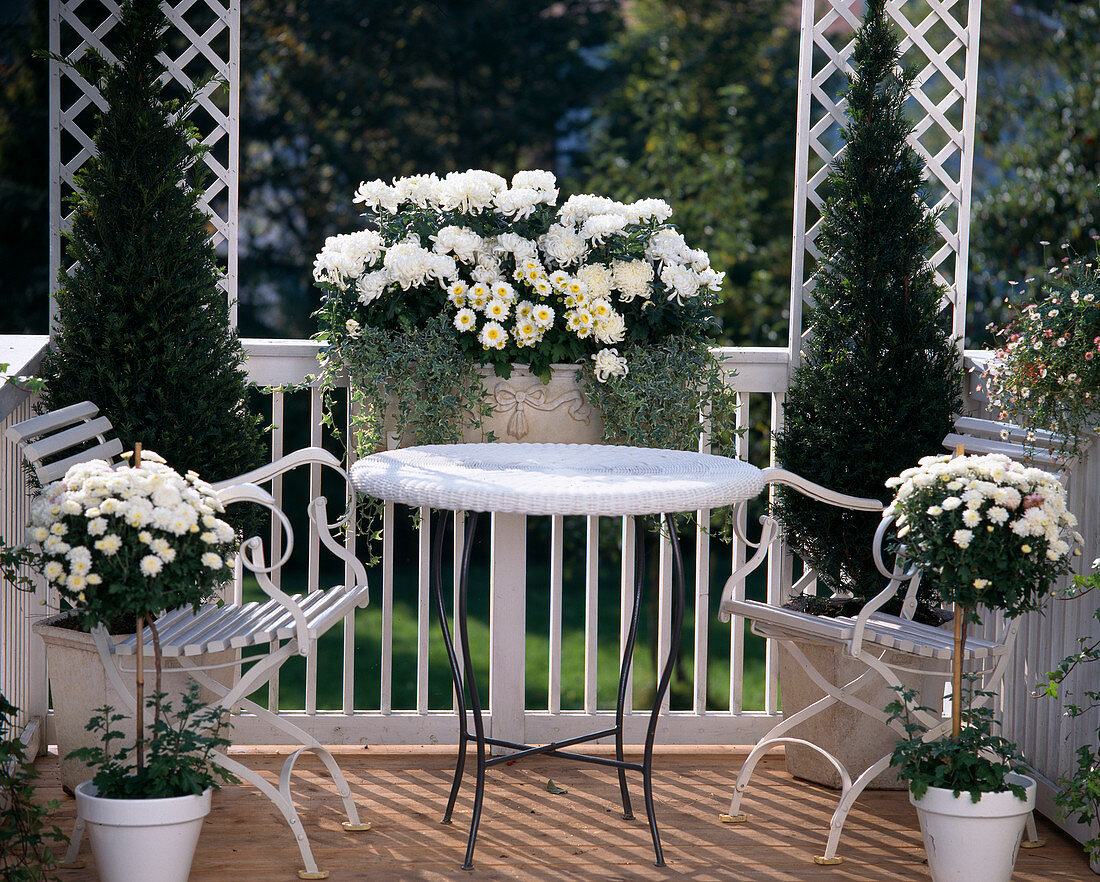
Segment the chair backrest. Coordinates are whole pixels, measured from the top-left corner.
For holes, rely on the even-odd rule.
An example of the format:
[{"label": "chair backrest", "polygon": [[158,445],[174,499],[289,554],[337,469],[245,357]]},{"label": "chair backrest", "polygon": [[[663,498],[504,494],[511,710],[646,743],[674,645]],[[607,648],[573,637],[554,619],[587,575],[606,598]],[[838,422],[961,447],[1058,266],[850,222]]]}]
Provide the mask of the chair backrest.
[{"label": "chair backrest", "polygon": [[22,421],[8,428],[4,435],[19,447],[24,458],[32,467],[40,483],[44,485],[61,478],[72,465],[96,459],[111,460],[123,452],[123,443],[117,438],[111,436],[114,430],[109,418],[99,415],[99,409],[93,402],[85,401]]},{"label": "chair backrest", "polygon": [[962,444],[967,453],[981,454],[996,453],[1004,454],[1015,460],[1028,460],[1038,467],[1060,470],[1065,466],[1064,458],[1057,455],[1062,439],[1053,433],[1040,430],[1028,431],[1015,424],[971,417],[960,417],[954,422],[955,431],[944,437],[943,446],[950,451]]}]

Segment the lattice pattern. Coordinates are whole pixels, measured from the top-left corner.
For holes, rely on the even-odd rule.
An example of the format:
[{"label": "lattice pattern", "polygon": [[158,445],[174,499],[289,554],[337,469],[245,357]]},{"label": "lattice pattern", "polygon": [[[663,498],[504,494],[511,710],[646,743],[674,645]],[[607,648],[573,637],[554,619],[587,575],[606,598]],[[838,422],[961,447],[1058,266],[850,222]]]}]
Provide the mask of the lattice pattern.
[{"label": "lattice pattern", "polygon": [[[902,36],[903,62],[918,71],[909,102],[916,124],[910,143],[925,161],[932,210],[940,213],[936,224],[940,242],[931,259],[938,278],[950,291],[945,307],[955,336],[964,334],[980,9],[980,0],[888,0],[887,11]],[[790,344],[792,366],[797,362],[804,337],[813,330],[802,327],[803,303],[812,305],[813,271],[823,256],[815,244],[820,229],[821,187],[829,173],[831,163],[843,149],[841,129],[846,123],[846,102],[838,97],[852,71],[849,60],[853,47],[853,33],[863,22],[864,0],[803,0],[801,35],[794,241],[792,273]]]},{"label": "lattice pattern", "polygon": [[[200,91],[190,117],[208,150],[203,159],[210,173],[200,200],[210,217],[213,240],[226,261],[227,273],[223,285],[230,299],[232,322],[236,323],[239,136],[239,51],[240,17],[239,0],[167,0],[162,5],[170,23],[168,52],[162,55],[168,94],[181,97],[198,83],[213,77]],[[73,191],[75,175],[96,150],[92,139],[96,113],[106,108],[99,91],[68,66],[50,61],[51,114],[51,275],[53,290],[62,259],[61,234],[70,227],[71,214],[62,214],[64,202]],[[110,33],[121,18],[118,0],[51,0],[50,51],[76,62],[93,50],[112,62]]]}]

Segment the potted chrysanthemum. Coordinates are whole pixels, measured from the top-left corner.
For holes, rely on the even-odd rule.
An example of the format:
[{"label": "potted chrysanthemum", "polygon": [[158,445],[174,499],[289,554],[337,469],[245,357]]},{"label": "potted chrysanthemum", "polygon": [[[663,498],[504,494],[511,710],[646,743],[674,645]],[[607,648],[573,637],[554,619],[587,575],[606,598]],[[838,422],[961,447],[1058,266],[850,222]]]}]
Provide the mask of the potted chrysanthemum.
[{"label": "potted chrysanthemum", "polygon": [[1009,882],[1026,818],[1034,806],[1035,780],[1020,774],[1014,746],[994,733],[990,708],[971,707],[963,689],[962,660],[967,623],[977,621],[977,607],[1000,612],[1010,619],[1040,607],[1056,578],[1069,572],[1071,559],[1082,539],[1074,530],[1076,519],[1066,508],[1066,493],[1056,476],[997,455],[923,457],[919,464],[887,482],[897,490],[892,506],[908,556],[935,575],[944,600],[956,604],[951,736],[927,741],[924,726],[909,721],[911,692],[890,708],[904,723],[910,738],[899,742],[893,758],[900,779],[910,782],[910,800],[918,811],[933,880],[982,879],[991,882]]},{"label": "potted chrysanthemum", "polygon": [[[92,746],[97,740],[84,729],[93,709],[105,705],[121,707],[123,702],[103,670],[91,632],[97,626],[106,628],[115,643],[151,622],[161,611],[210,600],[229,576],[237,542],[233,529],[218,517],[223,508],[210,486],[192,472],[182,477],[153,452],[145,450],[141,463],[114,468],[100,460],[74,465],[61,480],[45,486],[32,503],[25,537],[36,552],[32,561],[65,608],[33,626],[45,643],[54,709],[54,723],[62,760],[62,784],[70,792],[89,776],[84,763],[67,757],[75,748]],[[169,667],[166,673],[161,659],[155,660],[156,689],[178,697],[187,691],[189,677]],[[134,740],[134,725],[128,723],[127,739]]]},{"label": "potted chrysanthemum", "polygon": [[[519,172],[510,181],[484,170],[363,182],[354,198],[364,209],[366,229],[329,238],[315,261],[314,278],[325,294],[319,315],[326,378],[349,377],[362,446],[370,450],[384,444],[494,439],[509,441],[636,441],[625,408],[648,389],[662,405],[669,397],[689,400],[690,426],[698,432],[700,405],[709,404],[721,416],[733,400],[706,345],[723,273],[714,271],[705,252],[691,248],[669,221],[673,210],[662,200],[648,199],[628,204],[593,195],[575,195],[560,205],[554,174],[537,170]],[[637,354],[660,354],[667,387],[631,380]],[[616,396],[602,389],[597,409],[585,394],[585,386],[622,387],[623,414],[615,415]],[[669,439],[684,432],[669,419]]]}]

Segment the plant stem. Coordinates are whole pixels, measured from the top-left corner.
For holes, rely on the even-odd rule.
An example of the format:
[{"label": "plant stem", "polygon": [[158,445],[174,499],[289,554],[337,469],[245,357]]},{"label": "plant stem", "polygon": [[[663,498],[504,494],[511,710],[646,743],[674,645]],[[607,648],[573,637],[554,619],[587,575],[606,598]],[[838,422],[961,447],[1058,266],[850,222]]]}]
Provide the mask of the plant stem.
[{"label": "plant stem", "polygon": [[136,647],[137,651],[135,676],[136,686],[136,706],[135,719],[136,741],[136,768],[139,773],[144,769],[144,657],[143,648],[145,615],[140,615],[137,620],[137,630]]}]

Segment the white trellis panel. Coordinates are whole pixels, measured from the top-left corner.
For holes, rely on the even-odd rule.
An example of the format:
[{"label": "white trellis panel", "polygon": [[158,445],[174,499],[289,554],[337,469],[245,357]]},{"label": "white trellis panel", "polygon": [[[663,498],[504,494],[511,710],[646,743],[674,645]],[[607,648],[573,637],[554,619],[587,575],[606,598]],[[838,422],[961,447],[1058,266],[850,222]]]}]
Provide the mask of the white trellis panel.
[{"label": "white trellis panel", "polygon": [[[223,285],[229,298],[232,324],[236,325],[239,144],[240,0],[166,0],[162,5],[169,22],[168,52],[160,56],[170,90],[178,85],[180,95],[205,81],[189,117],[207,151],[202,159],[209,170],[200,202],[209,214],[213,240],[227,264]],[[97,88],[65,65],[50,60],[50,259],[51,301],[62,259],[62,233],[70,227],[71,214],[62,209],[74,186],[74,176],[95,151],[93,140],[96,114],[107,108]],[[49,49],[54,54],[77,62],[92,50],[113,63],[108,35],[121,18],[118,0],[50,0]]]},{"label": "white trellis panel", "polygon": [[[947,287],[952,331],[961,341],[965,330],[967,273],[981,0],[887,0],[886,10],[902,37],[903,64],[918,71],[909,102],[916,127],[909,141],[925,162],[929,191],[929,208],[938,213],[937,228],[938,240],[931,261],[939,280]],[[789,344],[792,368],[798,362],[803,338],[813,329],[803,327],[803,304],[813,304],[814,271],[822,256],[815,244],[820,227],[821,188],[829,174],[830,165],[843,148],[841,129],[846,123],[846,102],[839,97],[848,80],[854,32],[862,23],[866,0],[803,0],[799,70],[793,251]]]}]

